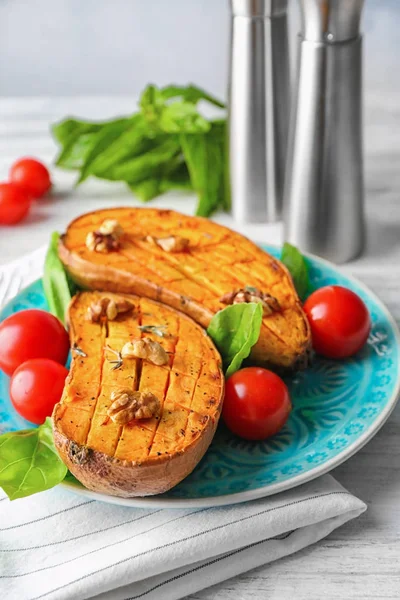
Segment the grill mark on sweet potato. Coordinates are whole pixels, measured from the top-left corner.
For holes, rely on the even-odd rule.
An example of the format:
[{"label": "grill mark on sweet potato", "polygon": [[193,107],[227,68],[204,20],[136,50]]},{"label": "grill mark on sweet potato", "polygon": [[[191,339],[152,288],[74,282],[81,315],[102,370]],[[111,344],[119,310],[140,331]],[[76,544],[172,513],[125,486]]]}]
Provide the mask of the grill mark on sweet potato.
[{"label": "grill mark on sweet potato", "polygon": [[[89,428],[87,433],[85,442],[87,443],[87,441],[89,434],[93,417],[101,391],[102,384],[102,380],[101,375],[105,358],[104,352],[102,352],[100,359],[99,369],[100,373],[100,380],[94,400],[91,408],[92,408],[89,419]],[[104,346],[106,342],[108,331],[107,320],[100,325],[101,329],[101,335],[102,345]],[[77,360],[76,358],[73,360]]]},{"label": "grill mark on sweet potato", "polygon": [[107,317],[104,321],[103,319],[102,327],[104,328],[105,334],[105,341],[109,336],[109,330],[108,319]]},{"label": "grill mark on sweet potato", "polygon": [[[140,383],[142,371],[143,363],[143,359],[134,359],[135,367],[135,378],[134,383],[132,387],[134,391],[138,391],[140,388]],[[126,432],[129,427],[129,424],[122,426],[122,428],[116,444],[113,456],[115,456],[118,452],[119,446]],[[142,325],[142,314],[140,302],[139,303],[136,312],[137,321],[139,334],[137,337],[143,338],[143,335],[139,327]]]},{"label": "grill mark on sweet potato", "polygon": [[[152,281],[154,276],[162,281],[167,284],[173,281],[184,279],[184,277],[178,278],[174,278],[166,277],[164,274],[157,271],[152,268],[148,261],[141,260],[134,252],[130,252],[123,248],[119,250],[119,254],[126,257],[128,260],[132,260],[139,264],[142,267],[148,271],[152,276]],[[168,261],[162,261],[166,263]]]},{"label": "grill mark on sweet potato", "polygon": [[[137,359],[136,362],[136,381],[135,379],[136,384],[134,387],[134,391],[135,391],[139,390],[143,364],[143,360],[141,359]],[[138,317],[138,324],[140,333],[140,338],[144,337],[143,333],[140,329],[140,327],[142,324],[142,317],[141,306],[139,302],[137,317]]]},{"label": "grill mark on sweet potato", "polygon": [[[161,420],[164,408],[165,401],[167,396],[170,383],[171,379],[171,372],[173,361],[173,359],[168,366],[168,373],[164,389],[164,393],[162,401],[160,398],[161,407],[159,418],[157,422],[151,442],[149,447],[147,457],[151,452],[154,442]],[[177,334],[173,344],[173,348],[172,352],[174,358],[176,348],[179,338],[180,319],[178,317],[177,322],[178,329]]]}]

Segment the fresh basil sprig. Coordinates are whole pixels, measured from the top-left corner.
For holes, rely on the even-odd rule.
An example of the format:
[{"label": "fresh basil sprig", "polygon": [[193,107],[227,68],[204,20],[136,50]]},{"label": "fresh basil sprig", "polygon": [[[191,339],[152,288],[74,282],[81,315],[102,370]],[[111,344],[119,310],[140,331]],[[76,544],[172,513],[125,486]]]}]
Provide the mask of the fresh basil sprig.
[{"label": "fresh basil sprig", "polygon": [[55,232],[52,235],[48,251],[46,255],[43,278],[43,285],[46,298],[51,313],[64,322],[66,311],[72,296],[76,292],[76,287],[67,274],[58,254],[59,233]]},{"label": "fresh basil sprig", "polygon": [[226,210],[230,209],[229,192],[226,175],[227,161],[225,138],[226,134],[224,121],[214,121],[209,131],[195,136],[187,134],[181,134],[181,145],[192,183],[199,197],[199,201],[196,214],[205,217],[219,208]]},{"label": "fresh basil sprig", "polygon": [[261,303],[241,303],[226,307],[214,315],[208,328],[207,332],[213,340],[221,354],[226,372],[225,372],[227,378],[240,368],[242,363],[250,354],[252,348],[259,338],[261,328],[263,313]]},{"label": "fresh basil sprig", "polygon": [[207,217],[218,209],[229,210],[229,195],[227,182],[226,119],[208,119],[198,110],[198,103],[202,101],[222,109],[224,104],[200,88],[192,85],[184,86],[171,85],[162,88],[149,84],[141,94],[138,113],[98,123],[70,118],[53,125],[52,132],[61,149],[55,163],[60,167],[78,171],[78,185],[91,176],[112,181],[123,181],[139,199],[146,202],[170,190],[194,190],[199,198],[196,214]]},{"label": "fresh basil sprig", "polygon": [[0,486],[12,500],[28,496],[51,488],[59,484],[67,474],[67,469],[56,451],[53,440],[51,421],[48,417],[45,422],[37,428],[7,433],[0,436]]},{"label": "fresh basil sprig", "polygon": [[281,261],[285,264],[291,275],[297,292],[301,300],[303,300],[307,294],[310,286],[308,268],[307,262],[299,250],[294,246],[286,242],[282,247]]}]

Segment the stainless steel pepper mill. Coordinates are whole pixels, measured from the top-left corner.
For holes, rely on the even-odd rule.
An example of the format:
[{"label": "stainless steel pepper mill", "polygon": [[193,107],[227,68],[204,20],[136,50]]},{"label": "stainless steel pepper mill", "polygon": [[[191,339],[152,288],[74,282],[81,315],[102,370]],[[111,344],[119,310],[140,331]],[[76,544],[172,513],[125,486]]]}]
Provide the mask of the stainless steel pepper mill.
[{"label": "stainless steel pepper mill", "polygon": [[286,155],[289,96],[289,76],[287,18],[287,0],[230,0],[232,11],[231,54],[229,93],[229,145],[232,212],[235,219],[242,222],[258,222],[275,221],[281,216],[285,159]]},{"label": "stainless steel pepper mill", "polygon": [[300,41],[297,89],[293,104],[289,134],[288,157],[285,180],[284,206],[285,239],[305,251],[309,251],[336,262],[345,262],[357,256],[363,248],[364,232],[363,200],[364,196],[362,138],[362,72],[361,39],[359,31],[363,0],[300,0],[302,15],[302,30]]}]

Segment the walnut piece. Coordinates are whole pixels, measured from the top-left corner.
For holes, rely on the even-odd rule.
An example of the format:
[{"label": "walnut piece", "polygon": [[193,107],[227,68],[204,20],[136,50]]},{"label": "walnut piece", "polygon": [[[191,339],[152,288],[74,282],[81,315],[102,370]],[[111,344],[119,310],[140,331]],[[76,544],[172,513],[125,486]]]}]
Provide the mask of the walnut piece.
[{"label": "walnut piece", "polygon": [[88,233],[86,239],[86,245],[89,250],[99,252],[106,253],[120,248],[120,238],[123,236],[124,232],[117,220],[113,219],[106,219],[100,226],[98,230]]},{"label": "walnut piece", "polygon": [[115,219],[105,219],[99,228],[99,233],[106,235],[113,235],[118,238],[122,237],[124,231],[122,227],[119,222]]},{"label": "walnut piece", "polygon": [[281,308],[277,299],[271,295],[263,292],[254,287],[246,287],[246,288],[233,291],[226,294],[220,298],[220,302],[229,305],[241,303],[251,303],[249,302],[261,303],[263,308],[263,315],[268,316],[275,312],[280,312]]},{"label": "walnut piece", "polygon": [[160,401],[151,391],[134,391],[127,388],[123,388],[112,392],[110,398],[112,403],[107,411],[107,415],[117,424],[123,425],[133,420],[149,419],[158,414],[160,410]]},{"label": "walnut piece", "polygon": [[146,239],[150,242],[157,245],[167,252],[176,253],[185,251],[188,247],[191,240],[177,236],[171,236],[163,238],[157,238],[149,235]]},{"label": "walnut piece", "polygon": [[121,354],[122,359],[127,358],[138,358],[146,360],[158,366],[164,365],[168,363],[169,359],[168,355],[164,349],[159,343],[148,338],[144,338],[142,339],[135,339],[127,343],[122,347]]},{"label": "walnut piece", "polygon": [[129,312],[133,307],[132,303],[124,299],[119,301],[116,301],[107,297],[102,297],[97,302],[93,302],[88,309],[87,314],[87,319],[93,323],[97,323],[104,319],[111,321],[116,319],[119,314]]}]

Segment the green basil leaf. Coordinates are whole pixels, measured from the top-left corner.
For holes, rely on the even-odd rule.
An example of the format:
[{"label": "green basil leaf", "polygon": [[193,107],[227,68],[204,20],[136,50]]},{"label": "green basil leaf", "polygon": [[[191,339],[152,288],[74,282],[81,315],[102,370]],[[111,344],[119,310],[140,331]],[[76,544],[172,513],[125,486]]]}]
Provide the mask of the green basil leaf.
[{"label": "green basil leaf", "polygon": [[141,154],[131,159],[116,165],[107,172],[108,179],[121,181],[125,181],[129,184],[133,185],[149,178],[153,178],[162,175],[167,164],[179,154],[180,150],[179,140],[173,136],[162,136],[162,142],[148,151]]},{"label": "green basil leaf", "polygon": [[160,90],[161,96],[164,100],[179,97],[186,102],[190,102],[196,104],[198,101],[203,100],[208,102],[220,108],[225,108],[225,104],[213,96],[209,94],[204,90],[194,85],[191,84],[187,86],[168,85]]},{"label": "green basil leaf", "polygon": [[[142,114],[148,123],[162,131],[168,133],[193,133],[209,131],[211,126],[208,120],[203,117],[198,111],[195,104],[201,99],[206,99],[215,103],[219,106],[221,103],[198,88],[191,86],[186,87],[170,86],[160,89],[153,85],[148,85],[142,94],[139,103]],[[168,103],[167,101],[178,97],[181,99]]]},{"label": "green basil leaf", "polygon": [[180,163],[178,167],[173,171],[168,173],[161,179],[160,188],[161,193],[164,193],[168,191],[173,190],[193,191],[193,188],[186,163],[182,162],[180,156]]},{"label": "green basil leaf", "polygon": [[[114,180],[119,178],[112,175],[114,167],[124,164],[125,161],[141,156],[159,143],[159,139],[153,136],[149,135],[148,126],[141,114],[137,114],[130,120],[130,124],[128,128],[94,158],[87,173],[108,180]],[[166,136],[161,136],[163,140]]]},{"label": "green basil leaf", "polygon": [[227,124],[225,119],[212,121],[212,128],[211,133],[214,139],[215,143],[219,148],[222,161],[221,170],[222,169],[220,191],[219,195],[220,197],[220,203],[219,208],[227,212],[229,212],[231,208],[230,183],[229,178],[229,160],[228,151],[227,128]]},{"label": "green basil leaf", "polygon": [[281,256],[281,260],[288,269],[292,277],[295,287],[300,299],[304,299],[309,289],[309,281],[308,266],[305,259],[299,250],[294,246],[286,242],[283,246]]},{"label": "green basil leaf", "polygon": [[35,429],[31,429],[7,433],[0,436],[0,485],[11,500],[28,496],[52,488],[61,482],[67,473],[67,469],[56,451],[53,440],[51,421],[48,417],[44,424]]},{"label": "green basil leaf", "polygon": [[56,165],[68,169],[80,169],[95,142],[97,133],[101,131],[102,125],[98,123],[83,122],[72,118],[68,118],[52,126],[52,133],[55,139],[63,146],[55,161]]},{"label": "green basil leaf", "polygon": [[258,340],[260,333],[263,313],[261,304],[257,303],[242,303],[229,306],[215,314],[207,330],[207,332],[213,340],[221,354],[226,371],[227,378],[239,369],[243,361],[250,355],[251,349]]},{"label": "green basil leaf", "polygon": [[157,121],[165,105],[165,99],[161,91],[156,85],[150,84],[144,90],[141,95],[139,102],[139,106],[143,115],[147,121],[152,122]]},{"label": "green basil leaf", "polygon": [[101,128],[101,124],[87,122],[73,118],[66,118],[59,122],[52,125],[51,130],[53,135],[58,142],[63,145],[70,141],[73,136],[77,137],[79,135],[88,131],[93,132],[99,131]]},{"label": "green basil leaf", "polygon": [[97,133],[83,133],[67,143],[57,156],[55,160],[55,165],[65,169],[78,170],[82,167],[87,156],[95,143]]},{"label": "green basil leaf", "polygon": [[97,157],[102,156],[102,160],[104,160],[104,153],[114,142],[120,138],[127,129],[131,121],[129,118],[120,118],[104,126],[97,134],[94,141],[81,166],[81,171],[77,184],[81,183],[96,170],[96,161]]},{"label": "green basil leaf", "polygon": [[45,262],[43,280],[43,285],[46,298],[48,304],[51,312],[63,322],[65,321],[66,311],[72,296],[76,292],[76,287],[68,276],[58,254],[59,234],[55,231],[51,237],[49,248],[46,255]]},{"label": "green basil leaf", "polygon": [[67,472],[63,482],[67,482],[75,484],[78,484],[79,486],[83,485],[79,482],[79,480],[75,478],[72,473],[68,470],[67,471]]},{"label": "green basil leaf", "polygon": [[211,127],[210,122],[201,115],[199,113],[195,105],[189,102],[175,102],[165,107],[162,111],[159,118],[158,123],[161,130],[167,133],[201,133],[209,131]]},{"label": "green basil leaf", "polygon": [[182,158],[178,155],[166,164],[164,170],[164,174],[159,176],[154,177],[129,185],[132,192],[143,202],[147,202],[160,195],[169,191],[176,190],[192,191],[193,190],[186,164],[182,162]]},{"label": "green basil leaf", "polygon": [[205,217],[209,216],[219,208],[227,206],[229,199],[226,188],[226,144],[225,127],[219,123],[212,123],[212,128],[208,133],[192,135],[184,134],[180,137],[185,160],[187,164],[193,186],[199,197],[199,202],[196,211],[196,215]]},{"label": "green basil leaf", "polygon": [[158,196],[162,193],[160,189],[161,180],[158,178],[151,178],[129,185],[130,190],[137,196],[137,198],[143,202],[147,202],[153,199]]},{"label": "green basil leaf", "polygon": [[[225,108],[224,103],[197,86],[192,85],[184,86],[170,85],[160,89],[156,86],[150,83],[142,93],[139,101],[139,105],[142,113],[149,122],[157,122],[166,108],[175,104],[190,104],[195,105],[201,100],[206,101],[220,108]],[[168,104],[167,102],[173,99],[181,99],[173,103]]]}]

